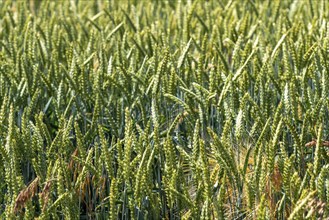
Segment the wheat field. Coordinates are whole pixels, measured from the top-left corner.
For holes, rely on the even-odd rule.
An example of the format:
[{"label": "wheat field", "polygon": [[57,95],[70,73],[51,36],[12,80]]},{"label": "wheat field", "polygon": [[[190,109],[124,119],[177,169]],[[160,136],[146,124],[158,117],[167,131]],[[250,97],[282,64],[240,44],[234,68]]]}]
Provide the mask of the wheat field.
[{"label": "wheat field", "polygon": [[329,219],[329,2],[325,0],[267,0],[169,0],[49,1],[30,0],[26,1],[0,0],[0,218],[5,219],[137,219]]}]

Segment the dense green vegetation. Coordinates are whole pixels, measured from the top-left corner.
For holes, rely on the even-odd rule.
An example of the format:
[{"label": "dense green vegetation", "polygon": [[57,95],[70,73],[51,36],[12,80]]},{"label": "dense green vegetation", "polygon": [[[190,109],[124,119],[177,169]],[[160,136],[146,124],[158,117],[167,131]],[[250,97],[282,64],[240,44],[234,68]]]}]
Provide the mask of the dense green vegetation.
[{"label": "dense green vegetation", "polygon": [[0,216],[6,219],[237,219],[316,219],[329,217],[329,9],[328,1],[298,0],[272,1],[249,0],[233,1],[177,1],[77,1],[26,1],[16,2],[0,0],[0,177]]}]

